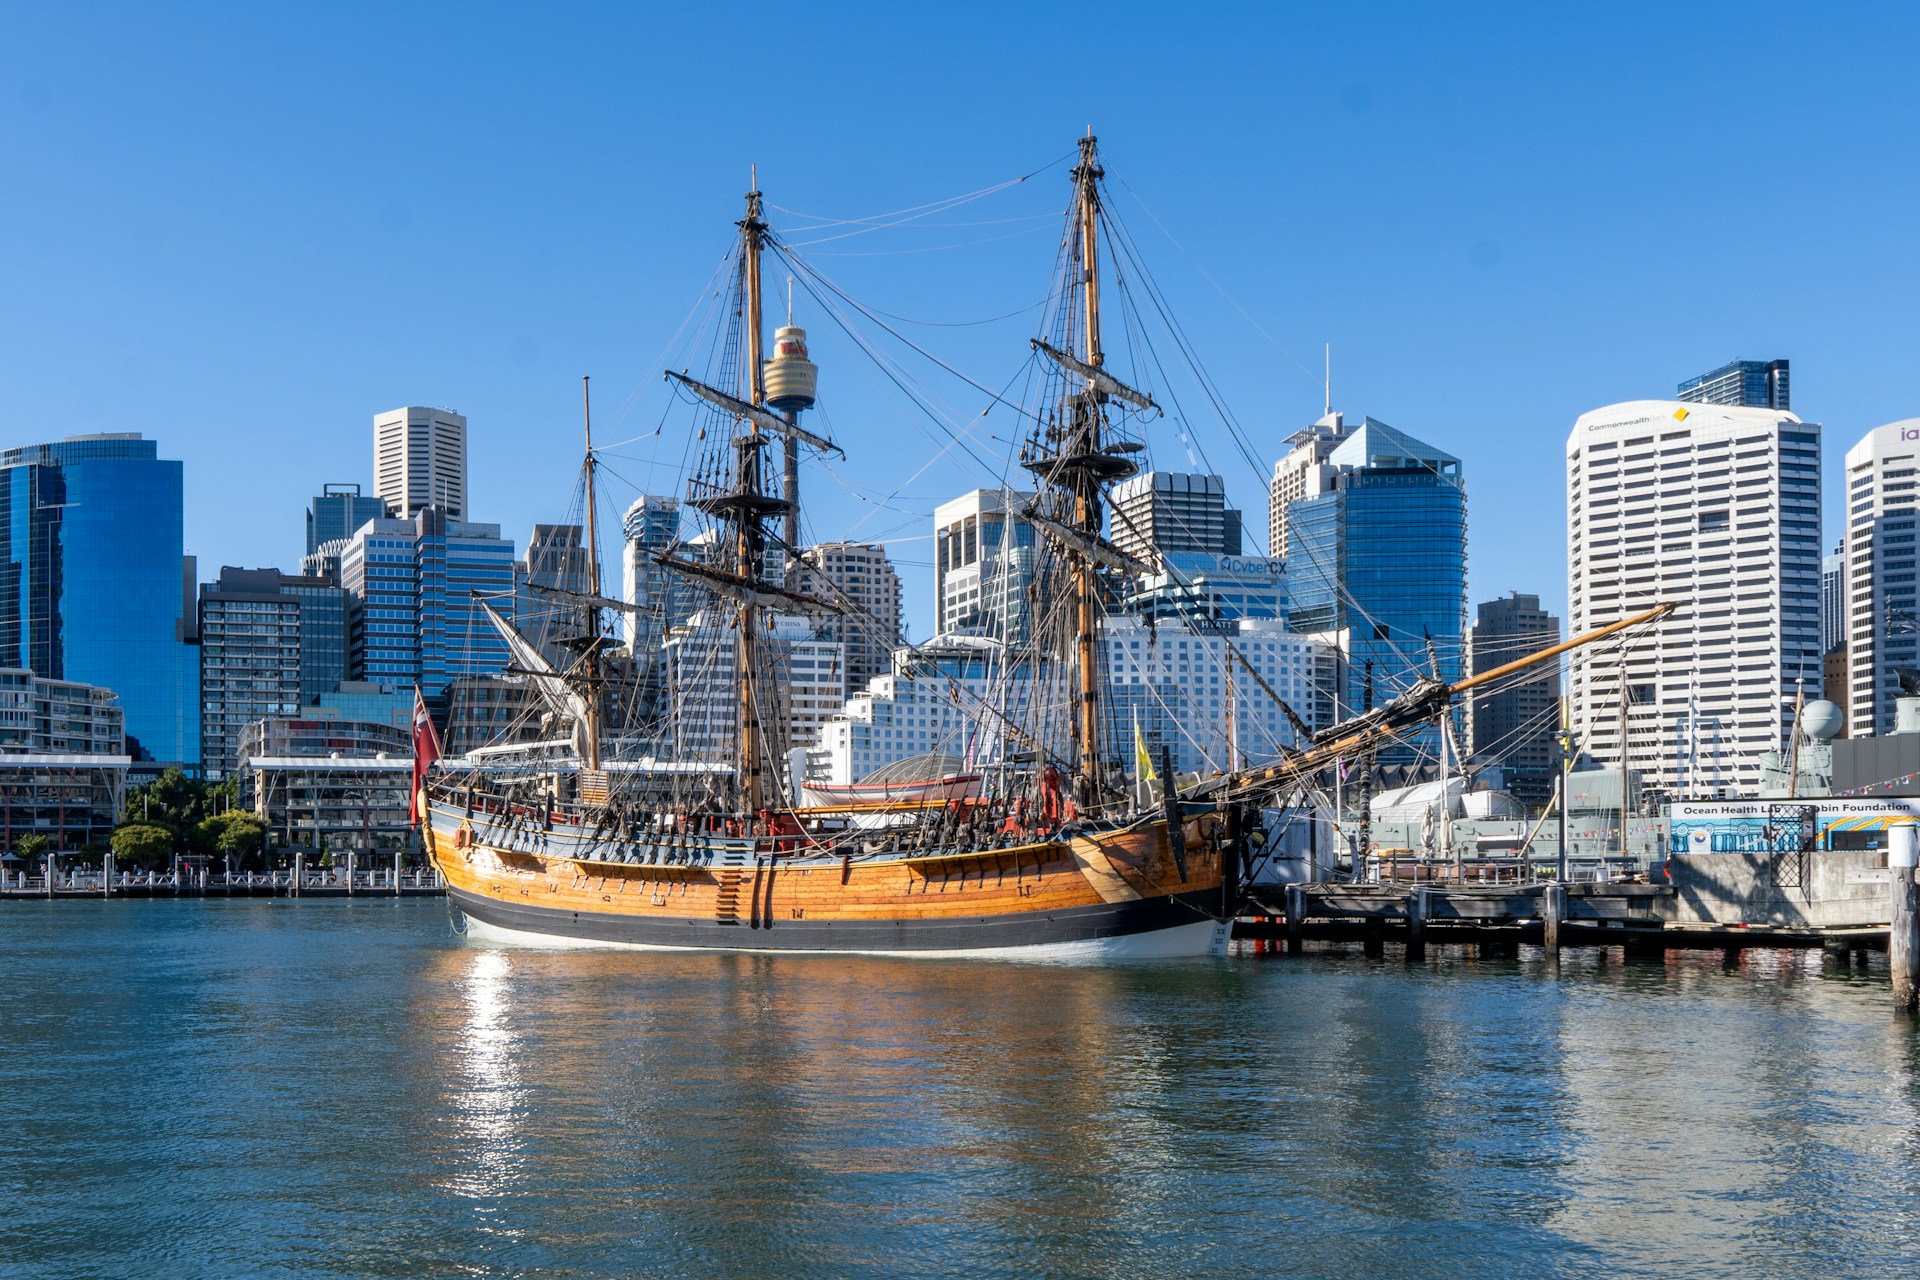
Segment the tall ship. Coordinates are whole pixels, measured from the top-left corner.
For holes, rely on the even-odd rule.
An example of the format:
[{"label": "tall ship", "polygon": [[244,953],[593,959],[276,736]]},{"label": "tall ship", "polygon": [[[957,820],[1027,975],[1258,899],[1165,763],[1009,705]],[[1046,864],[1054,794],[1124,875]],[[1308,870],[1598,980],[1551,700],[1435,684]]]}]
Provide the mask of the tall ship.
[{"label": "tall ship", "polygon": [[1277,816],[1306,802],[1326,771],[1432,722],[1456,694],[1652,616],[1644,615],[1458,685],[1425,678],[1381,708],[1317,734],[1271,689],[1299,736],[1261,764],[1181,777],[1112,714],[1102,632],[1127,580],[1151,569],[1109,537],[1110,489],[1138,472],[1154,398],[1114,374],[1103,339],[1103,170],[1092,135],[1080,140],[1050,315],[1031,345],[1037,377],[1016,462],[1031,477],[1020,520],[1038,532],[1027,598],[1046,605],[1000,647],[1002,668],[1020,673],[1020,697],[987,697],[952,686],[956,714],[993,745],[991,768],[962,759],[838,787],[808,786],[793,741],[772,622],[781,614],[849,615],[850,603],[780,572],[798,553],[798,465],[803,454],[836,454],[836,443],[799,425],[816,387],[802,332],[789,324],[766,342],[762,255],[784,249],[766,223],[760,191],[746,195],[712,380],[667,374],[699,413],[685,500],[708,524],[697,545],[672,545],[653,560],[700,597],[717,636],[706,671],[726,696],[691,700],[670,680],[644,745],[609,731],[622,655],[607,620],[637,606],[605,595],[600,579],[591,414],[585,415],[586,582],[549,592],[575,622],[569,634],[538,645],[489,604],[484,607],[568,739],[535,766],[502,771],[470,756],[418,771],[416,796],[425,844],[470,935],[523,941],[658,948],[1025,957],[1179,956],[1224,951],[1245,881],[1266,850]]}]

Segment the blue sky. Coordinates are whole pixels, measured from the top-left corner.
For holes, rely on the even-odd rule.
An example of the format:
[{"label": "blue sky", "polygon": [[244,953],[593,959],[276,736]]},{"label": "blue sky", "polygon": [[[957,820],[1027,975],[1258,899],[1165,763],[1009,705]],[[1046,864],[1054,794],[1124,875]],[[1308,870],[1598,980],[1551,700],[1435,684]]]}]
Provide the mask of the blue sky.
[{"label": "blue sky", "polygon": [[[1918,413],[1914,50],[1920,23],[1913,6],[1648,5],[548,6],[0,5],[0,445],[102,430],[140,430],[188,465],[188,544],[208,577],[220,563],[296,565],[306,500],[324,481],[370,481],[371,415],[404,403],[452,405],[471,419],[473,513],[523,543],[532,522],[565,517],[577,452],[579,375],[593,374],[602,441],[667,432],[608,450],[620,479],[672,492],[681,448],[659,370],[727,245],[751,163],[792,240],[811,214],[858,218],[979,190],[1054,162],[1090,122],[1100,135],[1123,218],[1265,466],[1321,405],[1320,347],[1333,343],[1336,407],[1379,418],[1463,457],[1470,490],[1472,599],[1518,589],[1565,601],[1563,441],[1578,412],[1618,400],[1670,394],[1675,381],[1735,357],[1792,359],[1796,410],[1825,425],[1830,500],[1845,449],[1873,426]],[[807,257],[865,304],[918,321],[969,321],[1021,310],[1044,293],[1068,181],[1059,166],[919,228],[819,243]],[[814,534],[924,536],[933,503],[990,478],[956,465],[902,484],[934,450],[937,431],[804,304],[822,374],[822,409],[855,458],[810,482]],[[900,329],[982,383],[1002,385],[1025,359],[1032,312],[995,324]],[[1187,393],[1194,441],[1262,529],[1265,485]],[[928,630],[927,543],[900,541],[913,635]],[[913,368],[967,421],[982,399],[922,364]],[[1163,435],[1155,461],[1182,468],[1185,447]],[[1011,421],[973,423],[986,449]]]}]

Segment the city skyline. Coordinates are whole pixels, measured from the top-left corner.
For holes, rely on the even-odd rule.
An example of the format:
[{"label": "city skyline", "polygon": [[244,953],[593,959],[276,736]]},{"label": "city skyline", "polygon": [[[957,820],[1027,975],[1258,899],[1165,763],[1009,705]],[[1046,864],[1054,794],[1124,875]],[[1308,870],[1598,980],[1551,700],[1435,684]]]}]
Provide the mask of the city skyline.
[{"label": "city skyline", "polygon": [[[768,97],[675,112],[703,92],[672,58],[635,83],[629,66],[666,48],[711,46],[716,20],[687,14],[522,16],[481,10],[452,26],[425,11],[348,20],[274,11],[232,22],[127,9],[112,23],[23,8],[0,18],[9,170],[34,199],[0,210],[0,231],[21,246],[0,320],[17,372],[0,386],[0,415],[20,441],[135,427],[189,464],[187,547],[207,564],[296,564],[289,520],[322,481],[373,481],[357,464],[366,416],[397,404],[455,404],[472,420],[472,515],[517,531],[556,517],[577,464],[578,375],[591,372],[611,468],[637,492],[675,492],[679,452],[660,379],[757,163],[774,222],[854,296],[890,313],[943,325],[1018,312],[1040,291],[1067,182],[1054,162],[1089,123],[1101,134],[1125,215],[1224,397],[1264,454],[1248,465],[1198,409],[1153,440],[1156,467],[1224,473],[1234,505],[1250,513],[1281,439],[1322,410],[1322,344],[1333,345],[1333,399],[1437,442],[1512,492],[1554,492],[1565,425],[1595,405],[1668,395],[1677,382],[1734,358],[1793,359],[1796,408],[1827,425],[1827,470],[1840,473],[1839,442],[1914,413],[1904,386],[1916,268],[1900,220],[1914,180],[1894,169],[1876,200],[1839,199],[1847,175],[1914,140],[1895,53],[1914,14],[1891,8],[1754,26],[1741,59],[1690,64],[1688,94],[1668,93],[1670,48],[1710,45],[1725,13],[1657,11],[1643,24],[1564,13],[1511,20],[1407,10],[1395,24],[1356,15],[1225,11],[1192,19],[1192,38],[1167,48],[1144,11],[1102,25],[1114,53],[1171,90],[1142,98],[1050,57],[1071,20],[1023,13],[1024,41],[938,31],[955,83],[1024,82],[1034,92],[956,112],[916,77],[866,58],[859,18],[818,14],[781,38],[816,70]],[[853,455],[835,482],[809,477],[810,540],[893,541],[916,636],[929,614],[924,527],[937,501],[997,479],[965,464],[943,484],[900,487],[899,439],[931,456],[930,423],[894,395],[801,289],[795,303],[821,368],[821,408]],[[1488,502],[1477,508],[1470,597],[1520,589],[1565,606],[1557,512]],[[968,328],[900,327],[982,384],[999,386],[1026,356],[1029,316]],[[1032,179],[936,219],[854,237],[822,220],[869,217],[1030,175]],[[1746,171],[1701,172],[1692,156],[1731,133],[1773,138],[1764,196]],[[1791,101],[1742,91],[1748,68],[1772,60],[1795,71]],[[1767,262],[1662,301],[1703,260]],[[452,88],[420,84],[406,69],[443,56],[459,63]],[[934,39],[930,18],[900,14],[894,39]],[[957,418],[978,413],[980,396],[944,382]],[[989,416],[974,437],[995,462],[1003,425]],[[1271,120],[1252,135],[1221,121]],[[1887,38],[1851,39],[1869,21]]]}]

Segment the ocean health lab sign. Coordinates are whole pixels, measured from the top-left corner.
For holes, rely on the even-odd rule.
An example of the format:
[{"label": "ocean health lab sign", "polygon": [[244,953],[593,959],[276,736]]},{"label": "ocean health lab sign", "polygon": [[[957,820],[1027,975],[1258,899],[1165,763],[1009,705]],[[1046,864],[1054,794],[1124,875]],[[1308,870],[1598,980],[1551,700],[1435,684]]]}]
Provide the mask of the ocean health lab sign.
[{"label": "ocean health lab sign", "polygon": [[1792,850],[1801,847],[1806,811],[1812,810],[1815,848],[1884,848],[1888,826],[1920,823],[1920,798],[1809,797],[1800,799],[1676,802],[1669,809],[1671,854],[1760,853]]}]

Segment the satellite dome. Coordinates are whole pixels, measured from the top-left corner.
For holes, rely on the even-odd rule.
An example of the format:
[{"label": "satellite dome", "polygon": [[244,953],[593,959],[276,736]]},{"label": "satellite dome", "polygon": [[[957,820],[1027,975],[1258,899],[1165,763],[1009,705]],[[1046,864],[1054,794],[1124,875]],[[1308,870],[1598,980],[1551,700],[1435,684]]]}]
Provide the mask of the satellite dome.
[{"label": "satellite dome", "polygon": [[1822,699],[1806,704],[1801,713],[1802,732],[1808,739],[1816,741],[1828,741],[1839,735],[1844,725],[1844,713],[1835,703]]}]

